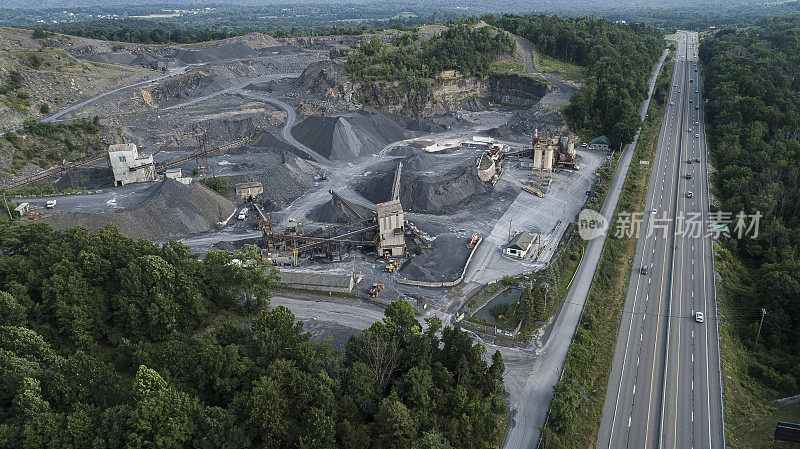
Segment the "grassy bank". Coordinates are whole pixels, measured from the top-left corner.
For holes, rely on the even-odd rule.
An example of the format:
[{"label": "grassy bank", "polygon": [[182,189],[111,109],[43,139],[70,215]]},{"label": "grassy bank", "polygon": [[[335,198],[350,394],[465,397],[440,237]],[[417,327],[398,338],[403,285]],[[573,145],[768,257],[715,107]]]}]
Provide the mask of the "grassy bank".
[{"label": "grassy bank", "polygon": [[[636,238],[613,238],[613,234],[607,240],[572,344],[566,358],[563,379],[555,386],[555,394],[548,413],[548,421],[542,433],[543,442],[547,448],[583,448],[592,446],[596,442],[620,318],[626,295],[627,285],[636,246]],[[650,172],[649,167],[640,165],[639,160],[653,160],[673,65],[666,62],[659,77],[653,99],[650,105],[616,211],[643,211]],[[613,233],[618,217],[616,212],[609,229]]]},{"label": "grassy bank", "polygon": [[777,421],[800,422],[800,404],[787,405],[774,403],[774,399],[780,395],[762,380],[753,376],[752,367],[759,363],[753,348],[744,345],[729,321],[741,321],[742,311],[732,306],[739,289],[748,284],[747,280],[743,278],[745,267],[730,251],[717,245],[715,249],[715,268],[724,281],[718,284],[719,311],[722,317],[719,327],[724,387],[725,418],[727,431],[727,444],[736,449],[765,449],[773,447],[773,433]]}]

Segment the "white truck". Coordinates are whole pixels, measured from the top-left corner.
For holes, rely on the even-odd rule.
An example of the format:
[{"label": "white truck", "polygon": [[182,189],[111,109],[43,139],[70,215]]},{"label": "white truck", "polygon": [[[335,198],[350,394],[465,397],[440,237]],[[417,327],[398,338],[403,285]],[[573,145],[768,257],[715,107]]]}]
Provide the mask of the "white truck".
[{"label": "white truck", "polygon": [[54,209],[56,206],[57,202],[58,201],[54,199],[52,200],[48,200],[46,203],[46,208],[49,209]]},{"label": "white truck", "polygon": [[247,208],[242,208],[238,216],[238,220],[245,220],[247,216],[247,212],[248,212]]}]

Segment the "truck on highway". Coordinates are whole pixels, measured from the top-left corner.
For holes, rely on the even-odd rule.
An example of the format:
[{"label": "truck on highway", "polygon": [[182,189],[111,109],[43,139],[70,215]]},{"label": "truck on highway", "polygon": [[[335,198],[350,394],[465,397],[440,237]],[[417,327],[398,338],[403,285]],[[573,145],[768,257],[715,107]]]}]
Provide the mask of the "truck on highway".
[{"label": "truck on highway", "polygon": [[46,203],[46,208],[49,209],[54,209],[56,206],[57,202],[58,201],[54,199],[52,200],[48,200]]}]

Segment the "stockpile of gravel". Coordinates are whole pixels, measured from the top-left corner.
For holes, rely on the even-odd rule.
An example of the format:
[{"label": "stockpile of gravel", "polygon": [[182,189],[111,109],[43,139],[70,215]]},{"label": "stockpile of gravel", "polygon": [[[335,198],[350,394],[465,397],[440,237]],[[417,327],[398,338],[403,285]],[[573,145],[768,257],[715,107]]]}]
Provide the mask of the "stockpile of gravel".
[{"label": "stockpile of gravel", "polygon": [[258,52],[243,43],[231,43],[233,44],[222,45],[205,49],[197,49],[179,50],[174,53],[172,57],[188,64],[193,64],[206,63],[220,60],[250,58],[258,56]]},{"label": "stockpile of gravel", "polygon": [[53,214],[48,221],[54,228],[69,228],[79,226],[94,230],[113,224],[117,226],[123,234],[136,238],[145,238],[153,240],[164,240],[209,231],[219,222],[228,218],[235,209],[233,203],[196,182],[188,186],[170,179],[156,183],[148,189],[149,195],[144,201],[135,206],[123,210],[106,213],[69,213]]},{"label": "stockpile of gravel", "polygon": [[[332,198],[332,199],[312,210],[308,215],[308,219],[321,223],[347,223],[358,219],[340,203]],[[374,212],[357,204],[350,204],[361,216],[367,217]]]},{"label": "stockpile of gravel", "polygon": [[299,157],[287,151],[276,149],[271,149],[264,152],[274,156],[268,166],[252,167],[255,174],[233,178],[230,183],[255,181],[262,183],[264,191],[259,198],[266,211],[274,211],[282,209],[309,190],[315,183],[315,177],[319,173],[319,169],[306,160]]},{"label": "stockpile of gravel", "polygon": [[[477,177],[473,159],[468,159],[441,173],[424,174],[420,173],[434,168],[436,156],[425,152],[406,158],[401,177],[401,201],[405,210],[412,212],[436,214],[451,213],[457,211],[462,203],[469,201],[475,201],[492,190]],[[387,201],[391,193],[392,184],[394,180],[394,169],[365,178],[361,183],[355,186],[356,191],[369,200],[376,203]]]},{"label": "stockpile of gravel", "polygon": [[453,281],[460,276],[471,250],[467,247],[468,239],[450,232],[436,236],[430,249],[424,250],[418,255],[412,258],[401,267],[400,274],[408,279],[430,282],[438,282]]},{"label": "stockpile of gravel", "polygon": [[292,129],[292,133],[296,139],[325,157],[332,160],[345,160],[376,153],[382,150],[387,144],[414,136],[407,131],[393,118],[376,111],[361,110],[356,112],[337,116],[325,117],[316,115],[308,117]]}]

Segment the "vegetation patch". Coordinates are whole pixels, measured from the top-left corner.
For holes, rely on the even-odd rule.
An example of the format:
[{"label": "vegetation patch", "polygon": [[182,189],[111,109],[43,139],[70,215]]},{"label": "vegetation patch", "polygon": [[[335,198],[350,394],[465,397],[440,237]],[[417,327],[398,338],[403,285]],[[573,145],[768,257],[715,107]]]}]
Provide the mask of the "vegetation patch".
[{"label": "vegetation patch", "polygon": [[[769,447],[776,420],[797,420],[799,406],[777,406],[772,400],[800,394],[800,356],[797,351],[800,338],[800,264],[797,259],[800,252],[800,180],[796,175],[799,168],[800,138],[796,132],[800,127],[800,42],[791,37],[800,34],[800,15],[758,20],[753,27],[740,30],[724,29],[701,40],[700,55],[707,74],[704,90],[708,103],[706,107],[711,155],[718,170],[713,177],[713,191],[721,212],[732,215],[732,236],[718,240],[716,265],[720,278],[718,285],[724,322],[720,326],[726,424],[729,440],[736,448]],[[757,238],[750,234],[737,238],[735,228],[740,211],[746,214],[762,213]],[[767,311],[757,343],[762,308]]]},{"label": "vegetation patch", "polygon": [[20,130],[6,132],[0,140],[0,150],[9,152],[13,154],[12,171],[30,163],[46,168],[64,161],[75,161],[87,156],[105,151],[105,145],[101,139],[101,128],[99,117],[89,120],[81,119],[68,123],[59,123],[39,122],[33,119],[26,120]]},{"label": "vegetation patch", "polygon": [[455,23],[440,33],[433,35],[430,39],[405,47],[391,47],[383,44],[375,37],[359,45],[348,58],[345,67],[351,80],[362,83],[365,102],[378,105],[401,104],[412,110],[420,110],[431,97],[431,86],[437,76],[443,79],[464,76],[484,77],[490,74],[496,56],[513,54],[515,45],[512,37],[492,27],[473,27],[475,20]]},{"label": "vegetation patch", "polygon": [[536,69],[543,73],[551,73],[556,72],[563,78],[569,80],[582,80],[586,78],[587,72],[587,68],[577,64],[566,62],[550,56],[537,52],[535,53]]},{"label": "vegetation patch", "polygon": [[[627,283],[636,246],[636,239],[631,237],[616,238],[608,236],[574,338],[566,358],[562,378],[554,389],[554,396],[548,412],[548,420],[541,437],[548,448],[577,448],[588,447],[596,443],[619,324],[627,290]],[[656,89],[646,117],[632,160],[652,160],[655,152],[673,66],[669,63],[665,63],[659,76]],[[617,211],[643,210],[650,170],[632,162],[617,207]],[[609,228],[615,230],[618,217],[616,212]]]},{"label": "vegetation patch", "polygon": [[[572,131],[577,133],[587,141],[600,135],[609,136],[613,147],[632,142],[639,125],[638,106],[647,96],[650,74],[664,47],[663,34],[654,28],[639,24],[622,24],[592,17],[562,19],[557,16],[532,15],[528,16],[505,15],[499,18],[490,15],[482,17],[485,21],[531,41],[540,53],[574,66],[555,65],[557,70],[576,76],[578,71],[575,66],[583,67],[586,75],[586,82],[572,97],[563,111]],[[543,61],[539,64],[557,64],[553,61]]]},{"label": "vegetation patch", "polygon": [[486,362],[485,349],[460,329],[445,328],[434,318],[423,331],[408,302],[398,301],[386,307],[385,318],[349,340],[342,352],[327,342],[316,342],[286,307],[268,308],[275,273],[252,245],[235,255],[212,250],[203,260],[175,240],[162,245],[126,238],[113,227],[91,232],[79,227],[59,232],[37,223],[0,227],[0,411],[0,445],[13,448],[56,446],[89,447],[142,447],[333,448],[493,448],[501,444],[506,416],[502,357],[498,351]]}]

